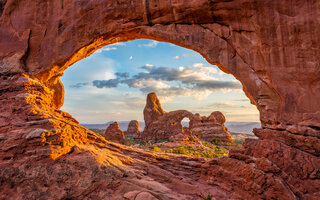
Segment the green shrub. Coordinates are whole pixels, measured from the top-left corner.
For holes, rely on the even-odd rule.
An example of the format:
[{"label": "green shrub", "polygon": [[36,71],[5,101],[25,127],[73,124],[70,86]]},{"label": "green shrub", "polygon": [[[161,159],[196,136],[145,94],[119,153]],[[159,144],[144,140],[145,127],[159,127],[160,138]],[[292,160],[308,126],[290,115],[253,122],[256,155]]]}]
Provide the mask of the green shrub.
[{"label": "green shrub", "polygon": [[216,147],[208,149],[202,149],[204,148],[200,146],[199,149],[197,149],[193,147],[189,147],[185,145],[183,145],[165,151],[166,153],[170,153],[181,154],[189,156],[196,157],[212,158],[224,156],[228,155],[228,151],[225,149],[218,147]]},{"label": "green shrub", "polygon": [[219,145],[219,140],[218,139],[214,139],[210,142],[215,145]]},{"label": "green shrub", "polygon": [[210,194],[208,194],[206,198],[203,200],[212,200],[213,196]]},{"label": "green shrub", "polygon": [[234,143],[242,145],[244,141],[245,140],[234,140]]}]

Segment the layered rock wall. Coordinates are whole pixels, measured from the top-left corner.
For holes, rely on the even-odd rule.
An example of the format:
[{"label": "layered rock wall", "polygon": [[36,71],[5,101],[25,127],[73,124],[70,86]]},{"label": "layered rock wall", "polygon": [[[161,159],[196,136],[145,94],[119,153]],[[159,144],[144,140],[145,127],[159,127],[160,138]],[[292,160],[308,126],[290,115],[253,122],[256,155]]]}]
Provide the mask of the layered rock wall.
[{"label": "layered rock wall", "polygon": [[[260,111],[261,122],[264,127],[289,129],[299,132],[304,131],[310,134],[314,131],[314,127],[319,127],[319,105],[310,99],[316,99],[320,89],[318,85],[319,67],[318,59],[319,53],[317,32],[319,28],[317,18],[319,16],[317,8],[319,2],[299,1],[264,2],[252,0],[248,1],[236,0],[225,2],[204,0],[187,2],[153,1],[143,2],[135,0],[131,2],[123,1],[89,1],[82,3],[75,1],[24,1],[11,0],[3,3],[1,21],[0,58],[2,62],[0,69],[1,74],[16,73],[25,73],[40,80],[52,90],[56,91],[55,102],[57,107],[61,106],[62,95],[58,95],[62,88],[57,83],[58,79],[66,68],[75,62],[89,55],[102,46],[116,42],[140,38],[147,38],[171,42],[194,50],[202,54],[210,63],[217,64],[223,71],[233,74],[243,85],[247,95]],[[300,94],[298,98],[295,94]]]},{"label": "layered rock wall", "polygon": [[[92,161],[86,162],[94,157],[99,162],[134,166],[141,171],[141,167],[123,155],[127,154],[150,165],[145,169],[154,169],[163,162],[167,163],[160,166],[173,173],[165,176],[158,176],[160,171],[150,170],[146,174],[162,183],[167,183],[168,190],[151,193],[160,198],[197,199],[200,190],[205,187],[221,199],[239,198],[244,199],[316,199],[319,195],[320,175],[319,171],[320,103],[320,47],[320,20],[319,1],[284,0],[280,1],[238,0],[225,1],[215,0],[179,1],[97,0],[80,1],[76,0],[65,1],[43,0],[0,0],[0,103],[1,162],[0,175],[1,199],[39,199],[44,192],[48,198],[107,198],[108,191],[129,192],[119,189],[121,184],[112,181],[126,176],[115,167],[116,173],[110,173],[106,177],[106,170],[101,168]],[[146,38],[169,42],[197,51],[211,63],[219,66],[224,72],[233,74],[242,84],[246,95],[259,110],[262,127],[254,132],[260,139],[245,141],[244,148],[230,153],[230,158],[213,159],[201,166],[203,161],[196,160],[188,164],[179,160],[179,170],[175,167],[170,168],[176,159],[171,157],[157,157],[157,161],[151,156],[106,142],[103,138],[83,128],[68,114],[58,110],[63,104],[63,87],[59,79],[65,69],[105,45],[140,38]],[[175,177],[172,181],[187,184],[187,180],[193,180],[193,187],[188,185],[188,194],[176,184],[171,188],[167,177]],[[110,177],[110,174],[118,174],[107,183],[98,178]],[[88,176],[78,176],[79,164]],[[177,174],[182,174],[188,179],[178,179]],[[82,153],[77,153],[76,149],[80,149]],[[81,186],[84,180],[86,187]],[[109,155],[105,158],[103,152]]]}]

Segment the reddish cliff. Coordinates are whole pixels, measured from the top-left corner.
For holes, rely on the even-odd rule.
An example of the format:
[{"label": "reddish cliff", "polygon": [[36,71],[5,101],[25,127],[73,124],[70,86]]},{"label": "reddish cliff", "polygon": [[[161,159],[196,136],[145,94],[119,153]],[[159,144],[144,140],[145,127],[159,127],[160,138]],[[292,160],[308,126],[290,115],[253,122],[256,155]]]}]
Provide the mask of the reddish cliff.
[{"label": "reddish cliff", "polygon": [[[0,0],[0,177],[1,199],[59,199],[93,199],[120,198],[135,199],[144,197],[162,199],[200,199],[211,193],[217,199],[317,199],[320,195],[320,146],[320,66],[320,40],[318,36],[320,29],[320,2],[295,0],[271,1],[248,0],[212,1],[203,0],[191,1],[179,0],[175,1],[101,0],[76,1],[32,0]],[[103,137],[83,128],[70,115],[59,110],[63,103],[63,86],[58,79],[69,66],[107,44],[141,38],[146,38],[169,42],[197,51],[211,63],[219,66],[224,72],[233,74],[242,84],[246,95],[259,110],[262,129],[254,130],[259,139],[246,140],[243,149],[230,151],[230,157],[208,160],[167,155],[154,155],[106,141]]]}]

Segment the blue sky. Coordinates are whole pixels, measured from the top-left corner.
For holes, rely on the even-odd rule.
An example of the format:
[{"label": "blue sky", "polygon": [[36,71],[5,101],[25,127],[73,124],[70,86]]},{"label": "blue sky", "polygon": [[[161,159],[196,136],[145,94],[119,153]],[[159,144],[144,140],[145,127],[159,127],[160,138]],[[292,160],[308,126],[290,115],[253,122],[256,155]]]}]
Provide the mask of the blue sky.
[{"label": "blue sky", "polygon": [[231,75],[223,73],[218,67],[210,64],[199,54],[191,50],[167,43],[144,39],[120,43],[103,47],[90,56],[76,63],[67,69],[61,79],[65,87],[65,103],[61,109],[69,113],[82,123],[102,123],[113,121],[143,120],[143,112],[146,97],[149,92],[156,92],[165,111],[170,111],[183,109],[206,116],[217,109],[225,114],[227,121],[243,121],[250,122],[259,120],[259,115],[255,106],[250,104],[249,100],[245,95],[239,82]]}]

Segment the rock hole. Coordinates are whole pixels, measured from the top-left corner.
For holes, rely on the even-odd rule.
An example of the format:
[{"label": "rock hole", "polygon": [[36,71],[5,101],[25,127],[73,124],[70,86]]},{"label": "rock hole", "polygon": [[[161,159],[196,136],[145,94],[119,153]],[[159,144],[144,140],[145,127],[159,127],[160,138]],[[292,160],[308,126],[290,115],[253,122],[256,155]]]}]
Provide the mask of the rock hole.
[{"label": "rock hole", "polygon": [[[114,141],[122,144],[135,145],[139,139],[139,144],[160,144],[168,140],[179,141],[186,137],[195,142],[198,137],[209,142],[216,138],[213,133],[218,132],[222,135],[226,135],[230,132],[251,134],[252,129],[260,126],[258,110],[250,102],[243,92],[241,84],[231,75],[223,73],[217,66],[209,64],[201,55],[191,50],[176,46],[172,44],[150,40],[142,39],[123,43],[121,42],[106,46],[97,50],[90,56],[76,63],[64,72],[64,76],[61,79],[65,87],[65,103],[61,109],[71,114],[78,119],[81,125],[102,135],[108,140]],[[144,110],[147,103],[145,99],[148,95],[153,103],[150,109],[156,112],[147,117]],[[147,118],[151,119],[162,118],[162,123],[149,125]],[[194,118],[192,123],[196,126],[190,131],[190,115]],[[219,141],[230,141],[230,136],[222,136]],[[157,146],[149,147],[155,151],[164,151]],[[214,111],[222,111],[217,113],[213,114]],[[180,136],[172,138],[175,134]],[[145,136],[151,132],[151,136]],[[227,121],[225,126],[225,117]]]}]

